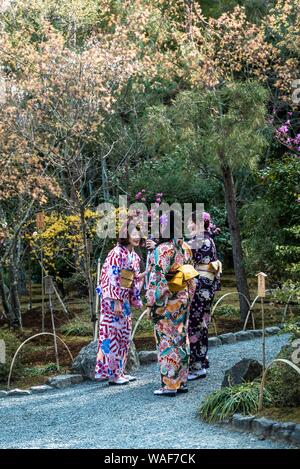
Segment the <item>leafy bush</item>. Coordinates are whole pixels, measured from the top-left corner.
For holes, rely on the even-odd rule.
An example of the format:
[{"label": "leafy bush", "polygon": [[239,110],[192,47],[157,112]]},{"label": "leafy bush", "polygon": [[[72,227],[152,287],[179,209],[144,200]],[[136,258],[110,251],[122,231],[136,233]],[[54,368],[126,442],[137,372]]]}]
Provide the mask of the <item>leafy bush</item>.
[{"label": "leafy bush", "polygon": [[288,301],[295,302],[299,304],[300,302],[300,282],[294,282],[290,280],[289,280],[285,282],[284,282],[281,288],[277,288],[273,290],[272,291],[272,295],[274,299],[281,303],[285,303]]},{"label": "leafy bush", "polygon": [[[6,363],[0,363],[0,383],[6,383],[8,378],[11,362],[15,353],[21,342],[15,334],[15,333],[8,329],[2,328],[0,332],[0,340],[4,340],[5,344],[6,356]],[[13,377],[15,378],[19,377],[22,369],[22,365],[19,356],[15,363],[13,370]]]},{"label": "leafy bush", "polygon": [[[271,393],[274,405],[278,407],[296,407],[300,405],[300,375],[295,370],[285,363],[275,363],[269,370],[267,376],[266,387],[267,391]],[[291,357],[294,349],[291,345],[288,345],[283,347],[277,357],[292,361]],[[298,326],[298,334],[300,332]]]},{"label": "leafy bush", "polygon": [[[247,415],[256,413],[258,409],[259,393],[260,383],[256,381],[250,383],[246,383],[230,387],[225,387],[218,390],[209,395],[201,406],[199,412],[202,419],[208,422],[215,422],[224,420],[230,417],[235,413],[239,413]],[[270,392],[267,389],[264,394],[264,405],[269,405],[272,401]]]},{"label": "leafy bush", "polygon": [[64,288],[67,293],[72,293],[72,294],[76,293],[78,296],[83,297],[88,295],[88,291],[85,278],[82,272],[75,272],[71,277],[64,279]]},{"label": "leafy bush", "polygon": [[298,322],[290,322],[285,324],[283,330],[282,328],[282,333],[288,333],[292,334],[292,336],[291,340],[297,339],[300,338],[300,323]]},{"label": "leafy bush", "polygon": [[215,309],[214,316],[218,317],[235,318],[239,318],[240,316],[240,312],[238,308],[232,305],[228,305],[224,304],[224,305],[219,306]]},{"label": "leafy bush", "polygon": [[49,364],[38,366],[37,366],[30,368],[24,368],[24,374],[32,376],[39,376],[48,375],[48,374],[53,372],[57,372],[57,365],[54,363],[47,363]]},{"label": "leafy bush", "polygon": [[69,321],[60,328],[61,333],[67,336],[92,336],[93,332],[92,323],[81,318],[77,316],[73,319]]}]

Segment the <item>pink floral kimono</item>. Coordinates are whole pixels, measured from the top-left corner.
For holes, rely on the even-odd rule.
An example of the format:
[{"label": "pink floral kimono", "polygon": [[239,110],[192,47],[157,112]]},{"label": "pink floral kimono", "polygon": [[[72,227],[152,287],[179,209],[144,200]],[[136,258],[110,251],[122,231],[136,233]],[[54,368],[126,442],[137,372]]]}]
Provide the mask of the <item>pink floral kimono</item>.
[{"label": "pink floral kimono", "polygon": [[[95,379],[117,378],[123,374],[125,369],[130,342],[131,328],[131,306],[138,307],[142,307],[140,295],[141,286],[140,275],[140,258],[135,251],[130,251],[124,246],[118,245],[110,251],[104,263],[101,274],[100,284],[96,289],[101,298],[100,307],[99,336],[98,350],[96,362],[95,375]],[[133,271],[134,275],[133,283],[131,288],[123,288],[120,284],[120,274],[122,269]]]}]

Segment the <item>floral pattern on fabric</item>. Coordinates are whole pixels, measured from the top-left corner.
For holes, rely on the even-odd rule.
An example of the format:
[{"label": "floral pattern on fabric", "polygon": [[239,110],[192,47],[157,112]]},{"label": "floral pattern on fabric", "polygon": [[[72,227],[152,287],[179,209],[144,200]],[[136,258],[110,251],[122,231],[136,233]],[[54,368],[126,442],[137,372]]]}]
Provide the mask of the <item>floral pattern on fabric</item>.
[{"label": "floral pattern on fabric", "polygon": [[[99,335],[98,344],[98,349],[95,372],[95,377],[99,379],[110,378],[116,378],[120,376],[124,373],[130,342],[131,329],[132,325],[131,318],[131,306],[140,308],[142,305],[140,294],[142,283],[140,280],[140,257],[133,251],[130,252],[126,247],[118,245],[110,251],[104,263],[101,273],[100,285],[96,289],[101,298],[100,305]],[[122,288],[120,282],[120,273],[122,269],[132,270],[134,274],[133,284],[131,288]]]},{"label": "floral pattern on fabric", "polygon": [[[140,258],[135,251],[130,252],[125,246],[118,245],[110,251],[104,263],[101,273],[100,285],[96,289],[99,295],[103,298],[109,298],[123,301],[127,300],[131,305],[138,308],[142,307],[142,303],[140,293],[141,289],[140,272]],[[122,269],[131,270],[134,272],[134,278],[132,288],[122,288],[120,285],[120,274]]]},{"label": "floral pattern on fabric", "polygon": [[[196,291],[190,307],[188,332],[190,345],[190,370],[192,371],[196,363],[201,364],[202,368],[209,368],[209,362],[207,357],[208,349],[208,329],[211,319],[211,307],[214,297],[215,291],[220,290],[220,283],[219,279],[212,280],[200,275],[196,281]],[[215,244],[209,232],[205,231],[203,240],[199,248],[193,250],[193,257],[195,265],[200,264],[207,264],[217,260],[217,253]]]},{"label": "floral pattern on fabric", "polygon": [[177,389],[187,381],[189,357],[189,344],[187,330],[188,308],[193,296],[195,289],[195,281],[190,279],[188,288],[182,291],[175,293],[171,293],[167,283],[166,274],[170,272],[175,272],[179,265],[191,263],[192,259],[192,253],[188,245],[181,241],[175,241],[159,244],[149,257],[148,274],[148,289],[146,293],[147,300],[147,304],[152,306],[155,333],[161,377],[161,381],[162,387],[169,389]]},{"label": "floral pattern on fabric", "polygon": [[99,340],[98,351],[96,361],[95,376],[97,379],[112,378],[116,378],[123,375],[125,369],[130,343],[131,327],[130,304],[126,301],[122,303],[122,311],[115,311],[116,300],[106,299],[101,299],[101,305],[102,319],[99,328]]}]

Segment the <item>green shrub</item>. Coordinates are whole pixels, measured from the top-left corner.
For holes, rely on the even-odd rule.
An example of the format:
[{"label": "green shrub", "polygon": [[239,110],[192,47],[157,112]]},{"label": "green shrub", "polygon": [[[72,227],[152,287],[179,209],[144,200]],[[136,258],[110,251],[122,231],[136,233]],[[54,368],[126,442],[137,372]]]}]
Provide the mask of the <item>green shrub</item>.
[{"label": "green shrub", "polygon": [[280,303],[286,303],[289,301],[293,303],[300,304],[300,282],[294,282],[290,280],[288,280],[282,284],[281,288],[277,288],[272,290],[272,297]]},{"label": "green shrub", "polygon": [[[256,413],[258,409],[259,393],[260,383],[256,381],[250,383],[246,383],[230,387],[224,387],[214,392],[207,397],[201,406],[199,412],[202,419],[208,422],[215,422],[224,420],[230,417],[235,413],[239,413],[247,415],[254,414]],[[264,394],[264,405],[268,405],[272,402],[271,395],[267,389]]]},{"label": "green shrub", "polygon": [[[10,330],[5,328],[1,328],[0,333],[0,339],[4,340],[5,344],[6,358],[6,363],[0,363],[0,383],[6,383],[8,378],[11,362],[15,353],[17,349],[21,343],[20,339],[16,336],[14,332]],[[22,364],[19,356],[18,356],[15,363],[13,370],[13,378],[19,377],[22,369]]]},{"label": "green shrub", "polygon": [[85,277],[84,276],[82,272],[75,272],[71,277],[64,279],[64,288],[65,290],[68,294],[72,293],[73,297],[75,292],[78,297],[84,297],[88,295],[88,290]]},{"label": "green shrub", "polygon": [[[271,393],[274,405],[278,407],[296,407],[300,405],[300,375],[292,368],[288,364],[278,362],[270,368],[267,374],[266,387],[267,391]],[[291,356],[294,350],[291,345],[288,345],[283,347],[277,357],[292,361]]]},{"label": "green shrub", "polygon": [[299,338],[300,338],[300,323],[298,322],[291,322],[284,324],[284,328],[282,329],[282,333],[288,333],[292,334],[292,340]]},{"label": "green shrub", "polygon": [[82,336],[84,337],[93,335],[93,330],[92,323],[77,316],[69,321],[60,328],[61,333],[67,336]]},{"label": "green shrub", "polygon": [[47,375],[53,372],[57,372],[57,367],[56,363],[49,363],[45,365],[36,366],[29,368],[24,368],[24,374],[26,374],[28,376],[40,376]]},{"label": "green shrub", "polygon": [[240,312],[238,308],[232,305],[228,305],[224,304],[224,305],[219,306],[215,309],[214,314],[215,317],[236,318],[239,318],[240,316]]}]

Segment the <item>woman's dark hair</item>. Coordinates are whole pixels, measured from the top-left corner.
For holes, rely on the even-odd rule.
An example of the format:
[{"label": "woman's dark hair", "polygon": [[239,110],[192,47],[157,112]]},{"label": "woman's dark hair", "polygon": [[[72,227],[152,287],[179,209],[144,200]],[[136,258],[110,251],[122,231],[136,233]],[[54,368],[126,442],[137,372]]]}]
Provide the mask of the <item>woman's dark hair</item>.
[{"label": "woman's dark hair", "polygon": [[[197,220],[197,214],[194,210],[194,212],[192,212],[191,217],[194,224],[195,222],[195,224],[200,220]],[[204,220],[204,229],[207,230],[209,228],[210,222],[209,220]]]},{"label": "woman's dark hair", "polygon": [[134,221],[134,216],[128,216],[125,223],[124,223],[120,229],[119,234],[117,240],[118,244],[122,246],[127,246],[129,243],[130,232],[135,228],[135,229],[139,230],[139,226],[138,225],[134,226],[132,224],[133,219]]},{"label": "woman's dark hair", "polygon": [[176,215],[175,211],[174,210],[170,210],[167,222],[164,228],[161,223],[160,226],[160,237],[157,241],[157,244],[159,244],[173,240],[174,238],[178,238],[178,233],[182,233],[182,229],[181,214]]}]

